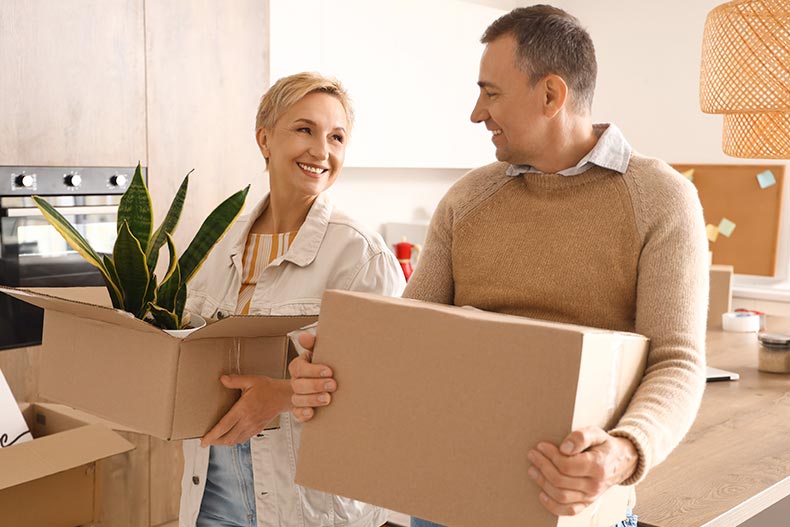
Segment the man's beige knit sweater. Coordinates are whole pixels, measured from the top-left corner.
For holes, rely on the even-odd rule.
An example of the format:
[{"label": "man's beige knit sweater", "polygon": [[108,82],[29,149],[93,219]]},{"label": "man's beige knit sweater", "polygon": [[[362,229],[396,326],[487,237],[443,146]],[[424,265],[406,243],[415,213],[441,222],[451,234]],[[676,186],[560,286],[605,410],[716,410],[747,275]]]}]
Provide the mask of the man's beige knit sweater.
[{"label": "man's beige knit sweater", "polygon": [[702,211],[694,186],[664,162],[632,153],[626,174],[596,167],[576,176],[529,173],[515,177],[506,176],[507,163],[496,163],[471,171],[453,186],[440,203],[432,219],[421,260],[403,296],[431,302],[474,306],[480,309],[554,321],[639,333],[651,339],[646,373],[624,416],[610,433],[632,440],[639,455],[638,468],[625,485],[641,481],[649,470],[664,459],[688,431],[699,406],[704,387],[705,341],[708,282],[708,250]]}]

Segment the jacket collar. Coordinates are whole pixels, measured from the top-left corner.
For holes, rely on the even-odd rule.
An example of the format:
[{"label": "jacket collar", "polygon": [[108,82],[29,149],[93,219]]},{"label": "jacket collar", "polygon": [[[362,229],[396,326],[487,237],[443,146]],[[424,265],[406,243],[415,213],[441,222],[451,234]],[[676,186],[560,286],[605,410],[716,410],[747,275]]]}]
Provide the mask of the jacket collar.
[{"label": "jacket collar", "polygon": [[[301,267],[307,266],[314,261],[327,230],[333,206],[326,192],[320,194],[313,203],[304,222],[300,228],[291,246],[282,258],[273,262],[275,266],[285,260]],[[264,211],[269,204],[270,194],[267,194],[262,200],[255,205],[250,214],[239,218],[235,226],[234,233],[235,238],[230,251],[230,257],[237,265],[241,265],[241,260],[246,242],[251,228],[255,221]]]}]

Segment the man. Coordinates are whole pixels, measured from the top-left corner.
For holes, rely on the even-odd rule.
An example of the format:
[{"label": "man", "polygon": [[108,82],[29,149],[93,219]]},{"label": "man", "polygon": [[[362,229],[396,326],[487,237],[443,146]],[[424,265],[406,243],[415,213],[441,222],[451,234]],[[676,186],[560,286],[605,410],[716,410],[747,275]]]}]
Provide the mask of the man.
[{"label": "man", "polygon": [[[708,287],[707,246],[701,209],[694,186],[663,162],[636,154],[614,125],[591,123],[591,109],[597,68],[592,41],[577,19],[555,7],[539,5],[515,10],[495,21],[484,33],[479,79],[480,95],[470,118],[490,130],[499,162],[472,171],[450,188],[434,213],[419,266],[412,277],[403,296],[431,302],[472,306],[491,311],[642,334],[651,339],[646,372],[623,417],[611,431],[591,427],[571,432],[560,445],[541,443],[529,451],[528,475],[539,485],[541,503],[555,515],[576,515],[612,486],[636,484],[678,444],[693,422],[704,388],[704,346]],[[300,359],[292,364],[295,415],[304,421],[313,415],[312,407],[327,405],[335,382],[324,388],[330,369]],[[312,339],[304,336],[301,343],[312,349]],[[631,513],[622,525],[637,524]],[[416,519],[412,525],[431,525]]]}]

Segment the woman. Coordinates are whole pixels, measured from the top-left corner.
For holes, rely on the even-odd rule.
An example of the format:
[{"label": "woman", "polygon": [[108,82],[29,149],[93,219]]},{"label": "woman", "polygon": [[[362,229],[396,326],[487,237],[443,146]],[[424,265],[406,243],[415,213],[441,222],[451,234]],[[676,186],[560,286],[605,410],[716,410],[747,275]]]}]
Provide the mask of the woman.
[{"label": "woman", "polygon": [[[338,179],[354,117],[346,92],[337,81],[307,72],[280,79],[262,96],[256,119],[256,140],[268,168],[270,192],[247,216],[240,218],[214,250],[190,286],[188,310],[213,318],[236,314],[279,315],[318,315],[324,289],[343,289],[399,296],[405,284],[399,265],[380,237],[332,207],[325,192]],[[297,486],[293,482],[301,425],[290,415],[292,390],[288,381],[256,376],[230,375],[220,379],[227,388],[242,389],[241,398],[203,439],[184,441],[185,466],[182,487],[180,522],[181,527],[249,527],[328,526],[377,527],[386,522],[386,512],[373,506]],[[265,425],[279,414],[281,429],[263,431]]]}]

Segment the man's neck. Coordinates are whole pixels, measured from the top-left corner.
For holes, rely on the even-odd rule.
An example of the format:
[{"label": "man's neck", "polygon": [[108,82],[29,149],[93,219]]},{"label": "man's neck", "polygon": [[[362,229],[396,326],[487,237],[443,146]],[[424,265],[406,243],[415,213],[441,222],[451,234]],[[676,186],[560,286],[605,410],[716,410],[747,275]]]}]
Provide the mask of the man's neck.
[{"label": "man's neck", "polygon": [[545,173],[555,173],[576,166],[596,145],[599,137],[595,132],[590,116],[586,115],[582,116],[565,114],[548,130],[546,147],[538,160],[531,166]]}]

